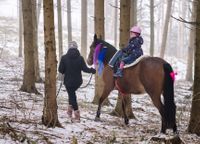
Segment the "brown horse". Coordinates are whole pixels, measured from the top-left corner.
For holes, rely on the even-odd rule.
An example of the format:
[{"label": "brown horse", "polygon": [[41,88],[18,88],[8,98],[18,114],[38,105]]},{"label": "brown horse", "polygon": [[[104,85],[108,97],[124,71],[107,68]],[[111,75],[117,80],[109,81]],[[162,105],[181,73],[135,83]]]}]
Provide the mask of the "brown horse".
[{"label": "brown horse", "polygon": [[[132,67],[127,68],[123,70],[123,78],[113,78],[113,69],[108,65],[109,61],[116,52],[116,48],[101,39],[97,39],[96,34],[92,43],[90,47],[90,52],[88,56],[87,63],[92,66],[93,62],[93,58],[96,46],[100,44],[105,47],[108,47],[103,61],[104,67],[102,75],[104,83],[104,87],[103,92],[100,98],[97,111],[95,120],[100,120],[100,114],[102,102],[107,98],[111,91],[114,90],[116,82],[117,80],[117,84],[124,93],[129,94],[140,94],[145,92],[149,94],[155,106],[158,110],[161,116],[162,121],[161,132],[164,133],[166,132],[166,129],[173,129],[174,132],[177,132],[176,119],[176,107],[174,101],[174,83],[170,73],[173,73],[172,67],[167,62],[160,58],[156,57],[146,57],[141,60],[138,64]],[[126,102],[125,100],[122,100],[122,106],[124,117],[125,124],[129,124],[129,120],[125,112]],[[163,93],[164,103],[161,102],[161,95]]]}]

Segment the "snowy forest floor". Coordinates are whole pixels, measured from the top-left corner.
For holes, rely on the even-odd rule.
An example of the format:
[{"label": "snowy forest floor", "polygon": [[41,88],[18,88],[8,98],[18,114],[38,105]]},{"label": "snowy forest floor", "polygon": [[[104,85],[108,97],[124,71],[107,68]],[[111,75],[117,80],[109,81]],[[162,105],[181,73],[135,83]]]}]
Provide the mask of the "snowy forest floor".
[{"label": "snowy forest floor", "polygon": [[[152,103],[149,96],[147,94],[141,95],[132,95],[132,104],[133,112],[137,119],[131,119],[129,125],[125,127],[123,119],[124,118],[114,117],[110,115],[116,104],[117,98],[117,91],[113,91],[109,97],[109,100],[112,105],[102,107],[101,122],[95,122],[94,119],[96,112],[98,106],[91,103],[94,96],[94,76],[91,83],[87,88],[79,89],[77,93],[79,106],[81,113],[81,123],[71,123],[66,114],[67,105],[68,103],[67,94],[63,85],[57,99],[58,109],[58,118],[64,128],[46,128],[41,122],[43,106],[44,90],[44,83],[37,83],[36,86],[41,95],[30,94],[19,91],[22,84],[23,76],[23,59],[16,57],[17,49],[18,45],[17,20],[4,17],[0,17],[0,21],[0,144],[31,143],[50,143],[67,144],[72,143],[73,138],[78,140],[78,144],[140,144],[148,144],[151,137],[159,134],[161,122],[159,113]],[[200,137],[193,134],[189,134],[187,130],[190,114],[192,92],[188,90],[192,84],[186,81],[179,80],[184,76],[185,67],[180,60],[174,59],[170,59],[174,69],[178,71],[177,79],[180,79],[175,82],[175,99],[177,107],[177,124],[181,139],[187,144],[200,144]],[[44,60],[43,56],[40,56],[41,75],[44,80]],[[82,73],[84,81],[83,86],[88,82],[90,75]],[[42,41],[39,46],[41,51],[43,52]],[[60,82],[59,80],[57,83],[57,88],[59,88]],[[38,39],[44,39],[42,37]]]},{"label": "snowy forest floor", "polygon": [[[64,128],[46,128],[41,122],[43,106],[44,88],[44,83],[35,84],[42,95],[38,95],[26,93],[19,91],[21,84],[22,86],[23,64],[23,59],[15,57],[12,58],[1,58],[0,61],[0,125],[0,143],[60,143],[71,143],[73,139],[77,139],[79,144],[101,144],[105,143],[126,144],[148,144],[150,138],[158,134],[160,130],[160,116],[157,110],[153,105],[148,94],[140,95],[132,95],[132,105],[134,114],[137,119],[131,119],[129,125],[125,127],[123,119],[124,118],[114,117],[108,114],[114,109],[117,99],[117,91],[112,92],[109,98],[111,106],[103,106],[101,118],[102,122],[95,122],[94,117],[98,106],[91,103],[94,93],[94,77],[92,80],[91,85],[83,89],[79,89],[77,93],[80,111],[81,111],[81,123],[71,123],[66,114],[67,104],[68,104],[67,95],[64,86],[62,88],[57,99],[59,120]],[[175,82],[175,99],[177,107],[177,124],[181,139],[187,144],[200,144],[200,139],[197,135],[189,134],[187,131],[190,113],[192,93],[189,89],[191,87],[191,83],[179,80]],[[84,82],[83,86],[88,82],[90,75],[88,74],[83,74]],[[57,89],[60,83],[58,80],[57,85]]]}]

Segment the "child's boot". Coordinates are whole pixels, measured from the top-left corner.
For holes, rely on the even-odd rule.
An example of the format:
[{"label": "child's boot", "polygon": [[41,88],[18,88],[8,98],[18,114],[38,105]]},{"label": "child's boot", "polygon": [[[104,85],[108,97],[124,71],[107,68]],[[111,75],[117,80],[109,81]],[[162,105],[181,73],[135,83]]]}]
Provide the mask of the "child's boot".
[{"label": "child's boot", "polygon": [[72,105],[68,105],[67,112],[69,118],[73,118],[72,117],[73,110]]},{"label": "child's boot", "polygon": [[80,112],[81,111],[77,110],[75,111],[74,112],[74,116],[75,116],[72,121],[75,122],[80,122]]}]

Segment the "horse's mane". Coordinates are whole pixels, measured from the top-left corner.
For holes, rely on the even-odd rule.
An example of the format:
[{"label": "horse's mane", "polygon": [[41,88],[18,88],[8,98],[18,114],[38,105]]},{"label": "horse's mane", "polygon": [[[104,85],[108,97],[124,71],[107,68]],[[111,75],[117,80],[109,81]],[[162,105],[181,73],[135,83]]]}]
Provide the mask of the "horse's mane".
[{"label": "horse's mane", "polygon": [[104,61],[106,65],[112,57],[116,52],[117,50],[114,46],[107,42],[103,40],[99,39],[97,40],[99,45],[99,43],[102,43],[102,45],[108,48],[105,58],[105,61]]},{"label": "horse's mane", "polygon": [[93,59],[93,64],[96,66],[98,62],[98,72],[101,76],[101,74],[105,66],[106,65],[108,64],[110,60],[116,52],[117,50],[114,46],[109,43],[105,41],[100,39],[94,38],[93,44],[94,48]]},{"label": "horse's mane", "polygon": [[98,38],[98,43],[101,43],[108,48],[113,50],[117,51],[117,50],[114,46],[107,42],[103,40],[99,39]]}]

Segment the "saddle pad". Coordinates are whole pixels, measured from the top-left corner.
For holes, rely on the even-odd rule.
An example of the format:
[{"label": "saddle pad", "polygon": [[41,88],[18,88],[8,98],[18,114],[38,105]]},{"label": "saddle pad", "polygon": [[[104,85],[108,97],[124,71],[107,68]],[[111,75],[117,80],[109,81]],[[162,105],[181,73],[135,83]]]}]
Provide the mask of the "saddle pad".
[{"label": "saddle pad", "polygon": [[133,66],[140,62],[141,59],[142,61],[142,59],[150,56],[147,55],[143,55],[141,56],[134,61],[130,64],[126,64],[124,67],[124,68],[128,68]]}]

